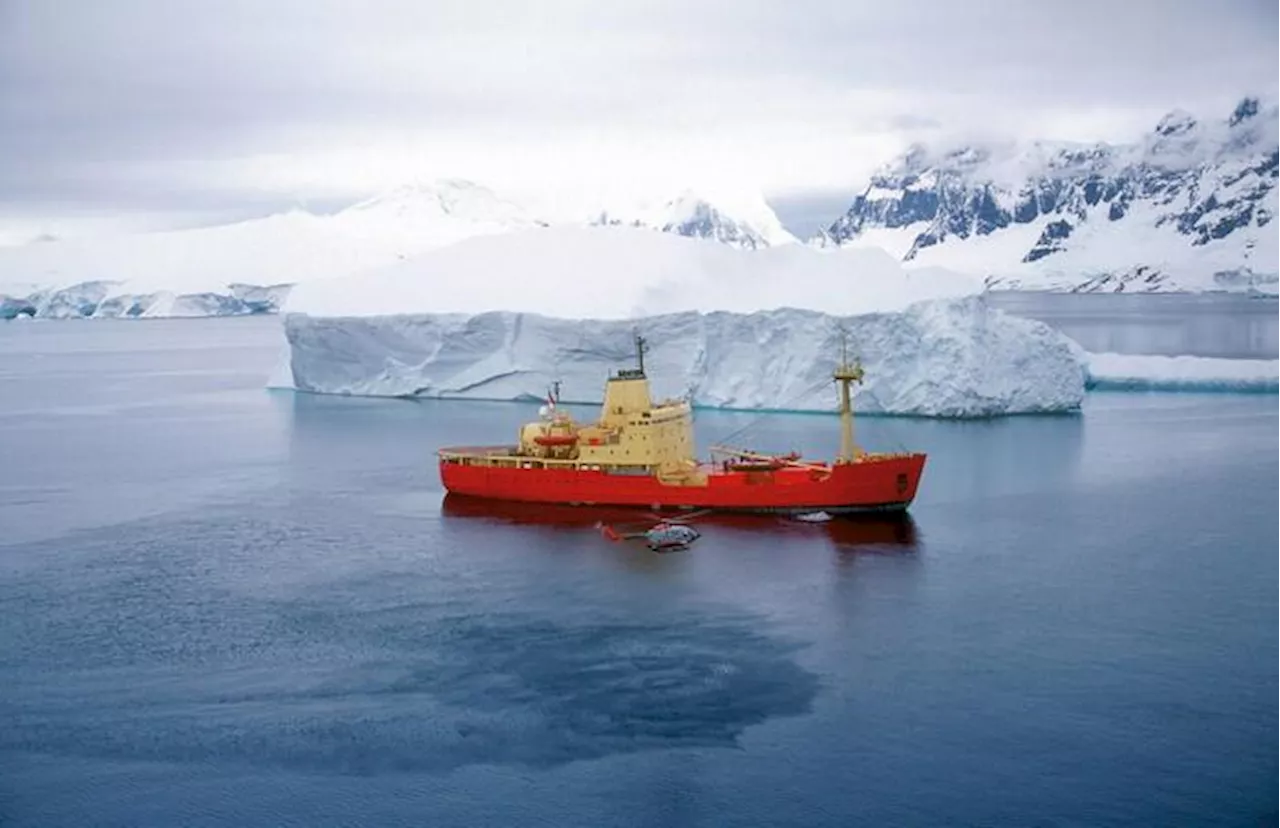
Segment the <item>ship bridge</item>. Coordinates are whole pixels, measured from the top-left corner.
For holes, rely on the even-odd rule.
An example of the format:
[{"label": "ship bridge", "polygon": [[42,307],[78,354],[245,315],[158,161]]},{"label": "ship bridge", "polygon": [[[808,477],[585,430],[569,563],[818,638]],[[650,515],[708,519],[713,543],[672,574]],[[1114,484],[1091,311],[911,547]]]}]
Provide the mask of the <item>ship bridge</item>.
[{"label": "ship bridge", "polygon": [[540,421],[524,425],[521,430],[518,451],[522,456],[575,461],[625,472],[648,473],[696,466],[691,406],[687,400],[670,400],[654,403],[644,365],[647,344],[642,336],[635,339],[637,364],[635,368],[619,369],[608,377],[598,420],[590,424],[578,424],[567,414],[552,408]]}]

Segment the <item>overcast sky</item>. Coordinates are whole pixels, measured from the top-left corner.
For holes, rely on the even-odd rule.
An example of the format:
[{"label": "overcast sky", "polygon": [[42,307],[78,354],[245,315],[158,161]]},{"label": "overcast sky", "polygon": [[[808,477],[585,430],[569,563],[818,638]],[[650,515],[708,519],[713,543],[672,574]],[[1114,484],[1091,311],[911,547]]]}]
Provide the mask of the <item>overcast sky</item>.
[{"label": "overcast sky", "polygon": [[1219,118],[1245,93],[1276,94],[1278,25],[1276,0],[967,0],[830,0],[826,2],[589,2],[253,0],[0,0],[0,220],[34,226],[71,218],[176,223],[273,210],[296,201],[325,207],[408,180],[440,175],[472,178],[506,191],[733,184],[761,188],[794,225],[815,221],[908,142],[971,134],[1086,140],[1133,138],[1174,106]]}]

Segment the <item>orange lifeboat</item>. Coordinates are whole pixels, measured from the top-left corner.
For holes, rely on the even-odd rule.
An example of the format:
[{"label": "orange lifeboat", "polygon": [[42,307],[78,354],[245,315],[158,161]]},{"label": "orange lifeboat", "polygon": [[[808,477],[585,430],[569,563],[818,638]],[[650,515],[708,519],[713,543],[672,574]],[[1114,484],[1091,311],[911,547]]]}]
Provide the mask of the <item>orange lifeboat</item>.
[{"label": "orange lifeboat", "polygon": [[578,442],[578,438],[577,434],[569,433],[571,434],[545,434],[534,437],[534,441],[537,445],[545,447],[561,447],[573,445]]}]

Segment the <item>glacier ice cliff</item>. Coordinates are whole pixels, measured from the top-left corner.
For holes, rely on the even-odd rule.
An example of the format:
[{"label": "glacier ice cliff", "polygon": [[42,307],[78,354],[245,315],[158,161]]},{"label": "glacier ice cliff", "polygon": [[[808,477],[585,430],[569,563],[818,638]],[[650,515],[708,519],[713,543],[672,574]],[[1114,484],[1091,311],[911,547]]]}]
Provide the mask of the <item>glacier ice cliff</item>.
[{"label": "glacier ice cliff", "polygon": [[35,316],[36,307],[25,297],[17,297],[5,295],[0,295],[0,320],[12,319],[21,316]]},{"label": "glacier ice cliff", "polygon": [[903,310],[839,317],[809,310],[783,309],[749,313],[684,311],[637,319],[569,320],[528,313],[505,312],[339,317],[288,313],[285,318],[293,386],[302,391],[338,394],[512,400],[542,398],[552,380],[562,380],[564,400],[599,403],[608,371],[632,362],[632,333],[639,329],[652,343],[646,362],[655,396],[688,395],[702,407],[833,411],[836,397],[829,376],[838,353],[841,324],[866,369],[866,383],[855,390],[858,411],[938,417],[987,417],[1007,414],[1076,411],[1084,398],[1086,373],[1076,344],[1042,323],[1008,315],[978,296],[920,301]]},{"label": "glacier ice cliff", "polygon": [[55,289],[42,289],[24,296],[0,296],[0,319],[10,319],[20,316],[43,318],[122,318],[234,316],[277,312],[287,297],[292,285],[285,284],[264,286],[241,284],[229,284],[221,291],[182,293],[164,290],[140,293],[123,292],[119,282],[97,280]]}]

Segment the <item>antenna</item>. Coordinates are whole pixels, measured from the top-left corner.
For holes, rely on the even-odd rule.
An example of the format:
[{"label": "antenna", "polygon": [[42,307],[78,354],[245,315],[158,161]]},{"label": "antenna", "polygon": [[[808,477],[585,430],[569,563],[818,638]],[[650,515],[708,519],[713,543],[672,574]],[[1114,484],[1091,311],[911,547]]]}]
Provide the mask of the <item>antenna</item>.
[{"label": "antenna", "polygon": [[647,349],[647,340],[636,331],[634,335],[637,355],[639,373],[643,374],[644,370],[644,355]]}]

